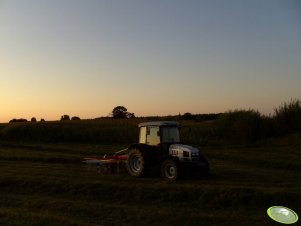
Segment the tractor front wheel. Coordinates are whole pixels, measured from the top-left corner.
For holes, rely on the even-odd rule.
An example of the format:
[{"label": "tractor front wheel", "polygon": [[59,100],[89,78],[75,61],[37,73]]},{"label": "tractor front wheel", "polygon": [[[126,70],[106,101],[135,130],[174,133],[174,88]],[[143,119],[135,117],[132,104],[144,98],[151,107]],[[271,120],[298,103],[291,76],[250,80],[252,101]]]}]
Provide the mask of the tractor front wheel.
[{"label": "tractor front wheel", "polygon": [[161,166],[161,171],[162,177],[169,181],[174,181],[178,179],[179,177],[179,169],[178,165],[175,161],[171,159],[164,160]]}]

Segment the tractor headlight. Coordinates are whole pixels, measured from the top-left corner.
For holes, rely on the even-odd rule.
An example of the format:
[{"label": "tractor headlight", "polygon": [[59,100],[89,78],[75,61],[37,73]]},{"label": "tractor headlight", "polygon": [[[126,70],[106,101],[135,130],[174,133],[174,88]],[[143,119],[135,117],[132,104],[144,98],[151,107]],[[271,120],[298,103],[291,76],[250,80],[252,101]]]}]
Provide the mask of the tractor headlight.
[{"label": "tractor headlight", "polygon": [[189,157],[189,152],[187,151],[183,151],[183,157]]}]

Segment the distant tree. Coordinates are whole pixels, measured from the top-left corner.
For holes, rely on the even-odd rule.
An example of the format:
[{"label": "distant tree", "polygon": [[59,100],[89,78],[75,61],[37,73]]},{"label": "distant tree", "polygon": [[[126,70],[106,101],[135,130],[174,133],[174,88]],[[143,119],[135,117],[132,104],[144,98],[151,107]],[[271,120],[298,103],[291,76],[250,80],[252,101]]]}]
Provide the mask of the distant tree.
[{"label": "distant tree", "polygon": [[118,106],[114,108],[112,112],[112,117],[115,118],[135,118],[135,114],[127,111],[127,108],[123,106]]},{"label": "distant tree", "polygon": [[8,122],[10,123],[23,122],[27,122],[27,119],[21,119],[23,118],[19,119],[13,119]]},{"label": "distant tree", "polygon": [[128,114],[127,110],[128,109],[123,106],[118,106],[114,108],[112,112],[113,119],[114,118],[127,118],[127,114]]},{"label": "distant tree", "polygon": [[41,122],[45,122],[45,119],[41,118],[40,122],[41,120]]},{"label": "distant tree", "polygon": [[64,115],[60,117],[62,118],[59,120],[64,121],[69,121],[70,120],[70,116],[68,115]]},{"label": "distant tree", "polygon": [[37,119],[34,117],[32,117],[31,120],[31,122],[37,122]]},{"label": "distant tree", "polygon": [[186,112],[188,113],[183,114],[183,116],[181,116],[182,119],[187,120],[193,120],[195,118],[194,115],[190,114],[192,113]]},{"label": "distant tree", "polygon": [[199,122],[204,121],[211,121],[216,120],[224,114],[222,113],[212,113],[208,114],[199,114],[195,115],[195,121]]},{"label": "distant tree", "polygon": [[126,117],[127,118],[135,118],[135,114],[133,113],[127,112]]},{"label": "distant tree", "polygon": [[73,120],[81,120],[79,117],[75,116],[74,116],[70,119]]}]

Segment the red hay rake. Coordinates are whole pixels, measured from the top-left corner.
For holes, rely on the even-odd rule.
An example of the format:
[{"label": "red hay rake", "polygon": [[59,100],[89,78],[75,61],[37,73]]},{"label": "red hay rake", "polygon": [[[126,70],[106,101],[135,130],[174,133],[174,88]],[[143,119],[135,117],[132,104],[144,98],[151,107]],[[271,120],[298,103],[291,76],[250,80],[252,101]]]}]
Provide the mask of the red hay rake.
[{"label": "red hay rake", "polygon": [[96,171],[101,174],[118,174],[120,173],[120,169],[125,167],[125,163],[129,155],[125,154],[120,154],[125,152],[128,150],[127,148],[116,152],[112,155],[96,156],[88,157],[84,158],[83,162],[87,164],[94,165],[96,166]]}]

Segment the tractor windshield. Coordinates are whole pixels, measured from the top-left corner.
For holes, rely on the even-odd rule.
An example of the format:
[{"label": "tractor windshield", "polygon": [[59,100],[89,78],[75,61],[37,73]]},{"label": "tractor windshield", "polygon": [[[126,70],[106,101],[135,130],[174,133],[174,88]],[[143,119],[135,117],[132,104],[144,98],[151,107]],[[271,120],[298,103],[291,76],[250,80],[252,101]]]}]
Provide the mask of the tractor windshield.
[{"label": "tractor windshield", "polygon": [[180,143],[180,138],[179,131],[178,127],[162,127],[162,141],[160,142],[165,143]]}]

